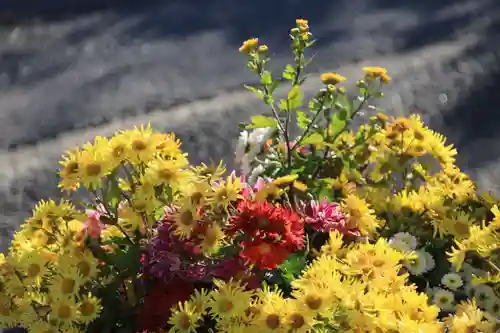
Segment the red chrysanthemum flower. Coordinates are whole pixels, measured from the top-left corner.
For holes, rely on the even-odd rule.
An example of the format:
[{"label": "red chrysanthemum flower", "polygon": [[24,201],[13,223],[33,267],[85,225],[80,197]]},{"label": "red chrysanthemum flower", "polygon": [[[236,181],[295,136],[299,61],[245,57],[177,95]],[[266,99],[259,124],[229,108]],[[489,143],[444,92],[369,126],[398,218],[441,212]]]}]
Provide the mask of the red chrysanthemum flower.
[{"label": "red chrysanthemum flower", "polygon": [[244,236],[245,241],[241,242],[242,251],[239,256],[260,269],[273,269],[285,261],[289,253],[303,248],[304,244],[304,233],[303,222],[297,213],[290,209],[267,202],[260,202],[248,200],[241,200],[237,206],[237,213],[230,218],[227,229],[227,234],[233,237],[239,234]]},{"label": "red chrysanthemum flower", "polygon": [[268,202],[262,202],[243,200],[237,205],[237,213],[230,218],[227,230],[228,235],[233,236],[238,233],[242,233],[252,239],[258,239],[271,242],[278,242],[282,245],[286,246],[291,252],[302,248],[304,244],[304,234],[303,223],[298,214],[290,209],[280,206],[276,206]]},{"label": "red chrysanthemum flower", "polygon": [[287,258],[289,254],[287,247],[280,243],[276,243],[260,240],[253,240],[255,241],[245,242],[241,242],[242,250],[240,253],[240,257],[246,260],[257,268],[260,269],[265,269],[272,270],[284,262]]}]

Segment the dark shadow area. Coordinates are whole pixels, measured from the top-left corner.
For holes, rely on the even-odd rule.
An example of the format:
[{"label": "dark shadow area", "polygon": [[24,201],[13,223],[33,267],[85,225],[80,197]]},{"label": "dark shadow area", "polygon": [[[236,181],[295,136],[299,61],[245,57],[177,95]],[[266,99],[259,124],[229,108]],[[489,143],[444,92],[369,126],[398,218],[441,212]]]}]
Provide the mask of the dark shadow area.
[{"label": "dark shadow area", "polygon": [[477,141],[490,143],[481,146],[481,151],[474,152],[474,159],[467,159],[467,168],[478,168],[496,156],[491,155],[497,148],[489,145],[497,146],[500,141],[500,136],[498,130],[500,123],[500,96],[498,88],[500,84],[500,3],[491,8],[492,18],[492,23],[486,30],[478,44],[466,52],[463,56],[474,59],[482,56],[489,55],[493,64],[493,70],[482,74],[480,79],[476,80],[476,84],[470,90],[461,92],[462,96],[451,112],[447,113],[443,118],[443,122],[448,130],[460,134],[460,140],[454,142],[459,152],[468,149],[470,145]]}]

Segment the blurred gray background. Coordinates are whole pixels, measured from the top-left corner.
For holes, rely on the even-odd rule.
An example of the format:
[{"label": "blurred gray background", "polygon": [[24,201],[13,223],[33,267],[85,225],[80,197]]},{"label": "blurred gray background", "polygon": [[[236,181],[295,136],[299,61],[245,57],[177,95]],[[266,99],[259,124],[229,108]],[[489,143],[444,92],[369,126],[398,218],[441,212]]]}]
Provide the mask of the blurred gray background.
[{"label": "blurred gray background", "polygon": [[238,122],[266,109],[241,86],[255,79],[245,68],[245,57],[236,51],[242,40],[255,35],[270,46],[274,68],[280,70],[290,59],[287,33],[297,17],[309,18],[312,31],[318,39],[315,63],[310,67],[311,79],[305,88],[309,94],[319,87],[316,78],[321,71],[334,71],[359,79],[361,65],[386,66],[395,80],[386,91],[385,107],[393,114],[421,113],[432,127],[445,133],[459,147],[461,167],[470,172],[483,189],[499,190],[500,147],[497,128],[500,123],[500,0],[494,0],[332,0],[275,0],[271,1],[199,0],[145,0],[141,1],[109,0],[0,0],[0,250],[6,250],[8,238],[28,214],[39,199],[58,196],[55,173],[59,155],[65,150],[99,135],[107,135],[118,129],[151,121],[156,128],[177,132],[194,162],[224,159],[231,167]]}]

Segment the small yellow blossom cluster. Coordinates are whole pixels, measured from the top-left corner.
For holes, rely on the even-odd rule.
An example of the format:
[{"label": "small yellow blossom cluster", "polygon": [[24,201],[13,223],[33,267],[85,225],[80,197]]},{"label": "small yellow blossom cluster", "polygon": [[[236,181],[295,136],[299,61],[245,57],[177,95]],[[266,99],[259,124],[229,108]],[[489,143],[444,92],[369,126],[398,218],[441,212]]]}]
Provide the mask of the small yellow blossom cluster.
[{"label": "small yellow blossom cluster", "polygon": [[[492,277],[492,280],[500,280],[500,270],[497,266],[500,262],[500,258],[496,252],[498,252],[500,248],[500,211],[496,205],[490,210],[494,216],[493,220],[487,224],[483,223],[482,225],[471,225],[468,229],[468,237],[457,239],[455,243],[456,245],[449,254],[449,259],[454,265],[457,270],[459,271],[464,262],[468,253],[475,253],[481,257],[486,258],[496,271],[496,278]],[[493,281],[500,285],[500,281]],[[485,282],[489,282],[487,278]]]},{"label": "small yellow blossom cluster", "polygon": [[[338,187],[349,188],[349,184],[354,182],[378,214],[389,211],[393,214],[408,212],[421,215],[434,230],[434,234],[439,236],[452,235],[459,238],[466,237],[469,232],[468,228],[475,223],[475,218],[468,212],[464,211],[458,206],[476,198],[476,188],[472,181],[454,164],[457,152],[452,145],[447,145],[444,137],[426,127],[418,115],[390,119],[382,114],[377,114],[375,124],[361,126],[356,134],[351,131],[344,132],[333,145],[334,151],[347,160],[350,153],[356,157],[352,159],[358,163],[349,167],[344,167],[335,182]],[[360,136],[365,142],[364,146],[358,144]],[[364,171],[362,175],[358,170],[362,167]]]},{"label": "small yellow blossom cluster", "polygon": [[204,291],[195,293],[189,301],[181,303],[174,308],[170,321],[172,332],[194,332],[203,322],[203,317],[208,315],[215,320],[217,332],[350,332],[354,333],[391,332],[418,333],[416,332],[441,333],[447,328],[449,332],[494,332],[495,323],[487,320],[482,311],[478,309],[473,301],[461,303],[455,315],[447,316],[444,321],[437,319],[440,309],[434,305],[429,305],[427,295],[418,292],[407,280],[408,275],[402,271],[402,262],[412,256],[395,250],[381,237],[375,244],[344,245],[340,234],[331,232],[329,242],[322,248],[320,256],[305,269],[301,277],[293,281],[291,297],[284,297],[282,292],[275,288],[264,287],[255,291],[247,291],[237,280],[227,283],[216,281],[216,289],[209,292]]},{"label": "small yellow blossom cluster", "polygon": [[391,81],[391,77],[387,74],[387,70],[385,68],[379,67],[364,67],[363,70],[365,73],[365,79],[369,81],[379,78],[381,82],[386,83],[390,82]]},{"label": "small yellow blossom cluster", "polygon": [[[80,332],[99,315],[102,307],[99,299],[91,293],[98,286],[104,286],[112,276],[99,276],[100,260],[87,244],[89,236],[96,247],[113,254],[116,247],[115,239],[128,239],[131,245],[137,244],[148,235],[153,236],[155,232],[154,226],[163,215],[166,207],[172,207],[169,215],[174,222],[172,232],[182,239],[190,237],[197,241],[203,253],[210,254],[217,250],[224,236],[219,222],[222,215],[227,214],[228,206],[238,198],[242,187],[239,177],[221,178],[226,169],[221,165],[210,167],[203,164],[197,167],[190,166],[186,155],[180,149],[180,141],[172,134],[164,134],[153,131],[150,126],[143,126],[118,132],[110,138],[98,137],[92,142],[63,156],[60,185],[63,190],[74,191],[83,185],[99,199],[93,207],[94,217],[76,209],[69,201],[41,201],[34,210],[32,217],[27,220],[16,234],[8,255],[0,260],[0,325],[12,326],[21,325],[33,333],[54,331]],[[203,228],[194,237],[193,232],[201,223]],[[205,210],[202,221],[200,214],[201,208]]]},{"label": "small yellow blossom cluster", "polygon": [[[174,135],[156,132],[148,125],[116,133],[110,139],[99,137],[92,143],[85,144],[82,149],[70,152],[63,158],[60,185],[65,190],[77,189],[81,184],[92,191],[108,187],[103,182],[106,178],[118,187],[118,197],[115,203],[116,213],[110,226],[102,231],[103,240],[122,235],[123,231],[131,238],[138,232],[146,235],[157,221],[159,211],[161,216],[166,205],[173,205],[174,233],[183,238],[190,237],[200,217],[199,210],[205,204],[212,205],[212,210],[226,211],[229,203],[235,200],[242,186],[238,179],[228,178],[223,180],[221,176],[227,170],[221,165],[210,167],[203,165],[195,168],[188,163],[187,155],[180,150],[181,143]],[[208,251],[213,250],[221,237],[220,228],[215,224],[205,230],[203,248]],[[104,204],[104,209],[108,215],[112,215],[114,209]]]},{"label": "small yellow blossom cluster", "polygon": [[310,39],[311,35],[308,20],[302,19],[297,19],[296,22],[296,28],[292,29],[292,35],[297,34],[300,36],[301,40],[306,41]]},{"label": "small yellow blossom cluster", "polygon": [[96,137],[93,143],[87,143],[80,149],[68,152],[60,163],[63,167],[60,171],[61,180],[60,187],[64,190],[74,190],[82,184],[88,189],[96,189],[101,187],[103,177],[110,175],[113,171],[122,165],[128,163],[135,167],[144,167],[148,165],[151,170],[149,174],[143,176],[146,181],[166,182],[182,176],[174,172],[187,166],[187,159],[180,149],[180,141],[172,134],[156,133],[149,125],[134,128],[133,130],[122,131],[117,133],[110,139],[103,137]]},{"label": "small yellow blossom cluster", "polygon": [[84,217],[68,202],[63,201],[58,204],[53,201],[39,203],[30,217],[15,236],[8,257],[0,256],[0,324],[9,326],[22,325],[32,333],[60,332],[84,332],[85,325],[97,318],[101,309],[100,300],[92,294],[92,286],[99,273],[98,262],[91,252],[82,246],[82,232]]}]

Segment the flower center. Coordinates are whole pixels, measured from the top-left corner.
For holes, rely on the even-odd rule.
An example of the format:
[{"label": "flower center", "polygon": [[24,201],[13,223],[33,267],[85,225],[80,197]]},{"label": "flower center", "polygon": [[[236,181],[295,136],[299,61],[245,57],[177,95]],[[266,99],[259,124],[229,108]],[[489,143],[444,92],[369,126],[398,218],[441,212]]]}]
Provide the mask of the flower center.
[{"label": "flower center", "polygon": [[140,151],[145,150],[147,146],[145,142],[144,141],[140,139],[137,139],[132,142],[132,149],[135,151]]},{"label": "flower center", "polygon": [[74,280],[70,278],[65,278],[64,280],[63,278],[61,285],[61,289],[64,294],[72,294],[75,288],[76,283],[75,280]]},{"label": "flower center", "polygon": [[297,313],[293,313],[290,317],[292,330],[293,329],[298,329],[302,327],[305,323],[305,319],[304,318],[301,314]]},{"label": "flower center", "polygon": [[41,269],[40,265],[33,263],[29,265],[27,272],[28,277],[32,278],[38,276],[41,271]]},{"label": "flower center", "polygon": [[265,322],[266,322],[266,326],[271,329],[277,329],[280,325],[280,319],[278,315],[274,314],[269,314],[271,315],[268,315]]},{"label": "flower center", "polygon": [[233,303],[230,300],[224,299],[219,303],[219,310],[222,312],[227,313],[231,311],[234,307]]},{"label": "flower center", "polygon": [[159,170],[158,174],[160,178],[166,181],[170,181],[174,178],[175,174],[175,172],[168,168],[164,168],[164,169]]},{"label": "flower center", "polygon": [[79,309],[82,315],[85,316],[90,316],[94,314],[95,312],[95,305],[90,302],[84,302],[84,303],[80,305]]},{"label": "flower center", "polygon": [[82,277],[85,278],[89,276],[91,268],[89,263],[85,261],[79,261],[77,265],[77,267]]},{"label": "flower center", "polygon": [[9,317],[10,315],[10,311],[9,307],[3,304],[0,304],[0,314],[4,316]]},{"label": "flower center", "polygon": [[193,192],[191,196],[191,200],[193,204],[198,205],[201,203],[204,196],[203,195],[201,192]]},{"label": "flower center", "polygon": [[262,254],[269,254],[272,250],[271,246],[269,244],[265,243],[258,245],[259,252]]},{"label": "flower center", "polygon": [[86,166],[86,173],[90,176],[96,176],[100,174],[102,169],[101,165],[97,163],[91,163]]},{"label": "flower center", "polygon": [[64,304],[60,306],[58,310],[58,314],[59,318],[64,319],[69,319],[71,316],[71,308],[67,305]]},{"label": "flower center", "polygon": [[186,210],[180,214],[180,221],[183,225],[188,226],[192,225],[194,221],[194,217],[192,212],[188,210]]},{"label": "flower center", "polygon": [[189,316],[183,313],[181,315],[180,313],[179,322],[178,320],[179,327],[183,330],[188,330],[191,326],[191,321]]},{"label": "flower center", "polygon": [[264,217],[262,217],[258,219],[258,228],[265,228],[269,226],[270,225],[270,221],[266,218]]},{"label": "flower center", "polygon": [[114,146],[112,153],[112,155],[116,158],[118,158],[122,156],[124,152],[124,145],[119,145],[115,147]]},{"label": "flower center", "polygon": [[77,162],[71,161],[65,166],[65,170],[66,174],[70,175],[73,174],[77,173],[78,169],[79,166]]},{"label": "flower center", "polygon": [[320,308],[322,303],[322,298],[310,295],[306,297],[306,300],[305,300],[308,307],[313,310],[316,310]]}]

